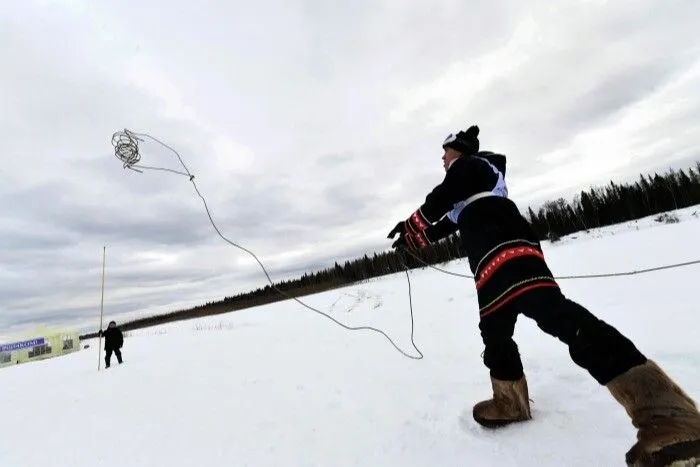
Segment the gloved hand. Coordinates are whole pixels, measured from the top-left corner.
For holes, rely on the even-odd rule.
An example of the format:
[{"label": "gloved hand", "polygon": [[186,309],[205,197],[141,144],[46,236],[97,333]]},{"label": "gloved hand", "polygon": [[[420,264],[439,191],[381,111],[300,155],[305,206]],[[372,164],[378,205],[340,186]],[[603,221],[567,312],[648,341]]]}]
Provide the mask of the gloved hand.
[{"label": "gloved hand", "polygon": [[391,239],[398,233],[399,237],[392,245],[393,248],[406,248],[413,251],[429,246],[430,242],[424,231],[416,232],[411,230],[406,221],[400,221],[387,237]]},{"label": "gloved hand", "polygon": [[387,238],[393,239],[399,233],[399,238],[391,245],[394,248],[404,247],[414,251],[428,246],[431,242],[426,232],[431,225],[418,209],[413,213],[404,221],[399,222],[389,234]]}]

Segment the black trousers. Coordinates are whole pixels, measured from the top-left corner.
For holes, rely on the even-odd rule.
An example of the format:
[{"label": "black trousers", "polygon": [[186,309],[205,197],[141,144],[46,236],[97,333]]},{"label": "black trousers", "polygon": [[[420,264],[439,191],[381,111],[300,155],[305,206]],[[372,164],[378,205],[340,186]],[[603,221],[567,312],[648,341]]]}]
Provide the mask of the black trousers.
[{"label": "black trousers", "polygon": [[121,352],[119,348],[111,349],[113,348],[106,348],[105,363],[108,368],[110,365],[111,356],[113,352],[116,356],[119,363],[122,363],[122,357]]},{"label": "black trousers", "polygon": [[599,384],[604,385],[615,377],[633,367],[646,362],[646,358],[631,341],[610,325],[599,319],[581,305],[565,297],[557,286],[533,289],[517,297],[496,311],[481,317],[479,326],[485,347],[484,356],[484,363],[489,368],[491,376],[496,379],[513,381],[523,377],[523,368],[517,345],[513,339],[514,328],[518,315],[522,314],[534,320],[539,328],[548,334],[557,338],[568,346],[570,356],[574,363],[588,371]]}]

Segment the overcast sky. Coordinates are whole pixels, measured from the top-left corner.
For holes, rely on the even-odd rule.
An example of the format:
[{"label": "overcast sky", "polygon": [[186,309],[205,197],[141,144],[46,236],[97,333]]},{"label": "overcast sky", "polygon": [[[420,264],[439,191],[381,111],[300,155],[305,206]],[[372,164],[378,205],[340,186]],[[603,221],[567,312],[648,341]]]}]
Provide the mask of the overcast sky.
[{"label": "overcast sky", "polygon": [[[521,207],[648,171],[690,166],[697,159],[700,128],[700,1],[575,1],[353,0],[332,2],[317,0],[198,1],[12,0],[0,9],[0,136],[3,142],[0,174],[0,335],[19,332],[40,324],[96,328],[99,323],[102,246],[107,245],[105,320],[169,311],[264,286],[267,279],[251,257],[219,239],[187,177],[162,172],[137,173],[125,170],[113,154],[111,134],[124,128],[153,135],[177,149],[194,174],[221,231],[233,241],[257,253],[275,281],[389,247],[386,232],[416,208],[443,176],[441,142],[446,134],[478,123],[483,147],[509,156],[509,191]],[[154,143],[142,143],[143,164],[179,169],[177,158]]]}]

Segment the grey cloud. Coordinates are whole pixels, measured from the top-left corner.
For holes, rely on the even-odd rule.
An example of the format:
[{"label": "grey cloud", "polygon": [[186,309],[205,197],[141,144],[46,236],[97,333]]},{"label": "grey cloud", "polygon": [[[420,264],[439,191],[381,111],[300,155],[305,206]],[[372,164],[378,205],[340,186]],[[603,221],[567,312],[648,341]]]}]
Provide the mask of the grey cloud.
[{"label": "grey cloud", "polygon": [[[503,134],[509,131],[519,142],[518,152],[519,156],[531,154],[539,155],[565,144],[578,133],[610,121],[617,112],[636,102],[667,81],[677,69],[672,63],[650,63],[630,69],[628,65],[623,64],[590,81],[576,78],[574,62],[570,71],[571,79],[555,78],[562,83],[552,83],[548,86],[529,87],[541,72],[530,66],[522,71],[531,79],[520,79],[507,82],[503,80],[494,83],[481,93],[474,105],[484,112],[474,112],[482,115],[482,141],[491,142],[491,133]],[[501,103],[504,89],[513,89],[510,99]],[[559,73],[549,73],[549,76],[563,76]],[[493,143],[492,148],[498,152],[498,145]],[[495,129],[491,122],[499,122]],[[590,88],[590,82],[596,83],[594,87]]]},{"label": "grey cloud", "polygon": [[[57,181],[34,188],[5,194],[2,196],[15,206],[22,206],[23,210],[31,206],[25,215],[25,219],[33,219],[22,227],[30,232],[51,239],[54,243],[59,242],[65,246],[76,242],[81,238],[91,237],[110,243],[132,242],[139,247],[146,241],[161,244],[181,245],[200,241],[206,237],[205,230],[200,222],[193,222],[193,218],[200,215],[191,206],[175,203],[166,195],[151,198],[148,203],[139,204],[137,199],[133,205],[122,204],[108,196],[104,204],[116,201],[113,206],[98,204],[95,199],[80,199],[80,189],[63,189]],[[131,200],[125,193],[122,199]]]},{"label": "grey cloud", "polygon": [[623,69],[614,70],[604,76],[589,90],[581,92],[571,107],[558,114],[559,125],[564,124],[568,131],[575,132],[602,123],[606,120],[614,117],[617,112],[636,102],[667,82],[677,70],[678,65],[670,60],[666,62],[657,61],[636,66],[627,66]]},{"label": "grey cloud", "polygon": [[11,307],[3,308],[0,320],[0,327],[4,330],[11,328],[32,328],[37,324],[62,326],[67,323],[70,325],[73,321],[94,318],[99,316],[99,296],[98,301],[94,302],[90,305],[78,306],[63,306],[59,307],[47,305],[45,298],[41,301],[21,299],[22,300],[12,300],[16,303]]},{"label": "grey cloud", "polygon": [[352,163],[353,155],[345,153],[338,154],[331,154],[324,156],[319,157],[318,162],[318,166],[323,168],[327,168],[332,170],[336,170],[347,165]]},{"label": "grey cloud", "polygon": [[[72,244],[76,239],[69,234],[51,229],[44,229],[40,225],[37,230],[30,230],[30,228],[14,229],[2,229],[2,235],[0,238],[0,251],[5,252],[12,250],[19,250],[23,252],[38,252],[50,249],[64,248]],[[0,253],[1,258],[3,253]]]},{"label": "grey cloud", "polygon": [[367,195],[367,189],[371,187],[371,181],[370,177],[363,179],[359,177],[350,181],[346,181],[333,186],[327,187],[324,191],[324,198],[328,200],[330,212],[341,226],[350,220],[356,218],[362,218],[371,213],[377,213],[383,209],[378,203],[372,201]]},{"label": "grey cloud", "polygon": [[[700,42],[694,39],[699,5],[690,1],[597,4],[501,1],[479,6],[449,1],[433,4],[362,1],[345,7],[321,2],[268,0],[261,4],[198,4],[176,1],[166,10],[128,0],[117,5],[21,3],[3,10],[0,44],[5,52],[0,94],[5,111],[0,117],[3,148],[0,188],[3,212],[0,216],[0,328],[43,321],[75,323],[91,320],[97,305],[102,245],[108,244],[109,314],[124,316],[173,308],[266,285],[265,275],[248,255],[218,239],[187,177],[161,172],[134,173],[124,169],[112,153],[111,134],[123,128],[147,132],[176,148],[190,167],[222,234],[259,255],[275,280],[389,247],[383,232],[418,205],[443,176],[439,144],[446,133],[475,122],[482,127],[482,147],[508,154],[510,185],[519,185],[568,160],[540,163],[537,158],[554,150],[584,158],[571,148],[577,134],[615,124],[619,115],[675,80],[697,60]],[[429,99],[401,123],[389,118],[402,95],[438,79],[456,63],[472,60],[508,45],[515,27],[529,21],[537,27],[533,41],[514,58],[518,65],[460,103],[452,95]],[[683,97],[685,104],[636,136],[640,146],[660,142],[658,161],[646,154],[633,161],[639,168],[692,157],[693,134],[699,123],[696,77],[667,97]],[[180,170],[178,160],[168,150],[149,140],[141,142],[143,164]],[[447,128],[429,126],[449,108]],[[216,143],[223,137],[232,149]],[[464,80],[478,70],[466,69]]]},{"label": "grey cloud", "polygon": [[[557,42],[539,42],[529,53],[530,57],[511,74],[492,81],[490,86],[478,93],[462,114],[465,121],[476,118],[501,133],[510,133],[530,150],[543,152],[565,142],[581,130],[602,122],[616,111],[653,91],[697,58],[698,43],[687,41],[696,26],[693,11],[699,11],[696,3],[684,1],[672,5],[645,1],[633,10],[613,5],[605,9],[609,14],[596,14],[596,9],[591,7],[563,8],[556,17],[543,16],[548,32],[558,31]],[[650,16],[662,19],[658,22],[647,21]]]}]

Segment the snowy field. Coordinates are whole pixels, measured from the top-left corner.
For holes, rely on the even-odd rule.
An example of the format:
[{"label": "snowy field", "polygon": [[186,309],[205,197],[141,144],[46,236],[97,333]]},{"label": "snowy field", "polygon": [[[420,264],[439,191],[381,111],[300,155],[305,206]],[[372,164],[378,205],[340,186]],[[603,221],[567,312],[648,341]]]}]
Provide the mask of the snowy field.
[{"label": "snowy field", "polygon": [[[472,281],[428,269],[411,272],[416,342],[426,358],[414,361],[399,354],[382,335],[365,331],[350,332],[294,302],[285,302],[209,318],[170,324],[129,333],[123,348],[125,364],[97,372],[97,340],[90,342],[90,348],[69,356],[0,370],[0,467],[13,467],[374,466],[624,466],[624,454],[634,441],[635,432],[622,408],[590,376],[570,361],[566,348],[522,316],[515,329],[530,387],[534,420],[497,431],[482,430],[471,418],[472,404],[491,395],[488,374],[482,363],[476,298]],[[564,292],[628,335],[648,356],[657,360],[694,397],[700,400],[700,306],[698,296],[700,265],[630,276],[560,281]],[[680,211],[681,223],[659,224],[650,219],[571,236],[544,247],[554,274],[569,275],[628,271],[700,258],[700,208]],[[405,273],[301,299],[350,325],[373,325],[386,331],[407,353],[416,354],[410,343],[410,316]],[[444,266],[447,270],[469,274],[465,260]]]}]

